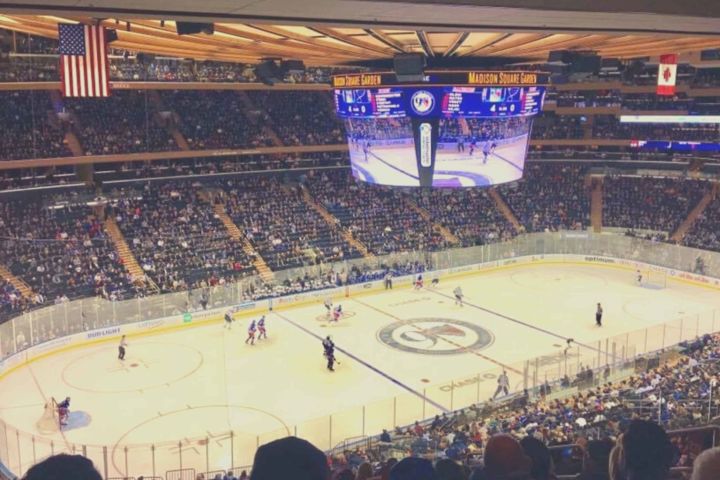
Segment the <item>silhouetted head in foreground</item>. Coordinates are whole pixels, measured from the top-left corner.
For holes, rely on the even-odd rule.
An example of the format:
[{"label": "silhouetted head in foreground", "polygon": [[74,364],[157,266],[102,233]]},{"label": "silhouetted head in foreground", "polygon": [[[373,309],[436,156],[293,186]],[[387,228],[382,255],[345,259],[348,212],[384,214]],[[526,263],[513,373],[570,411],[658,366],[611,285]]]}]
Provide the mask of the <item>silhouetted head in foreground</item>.
[{"label": "silhouetted head in foreground", "polygon": [[24,480],[102,480],[100,473],[96,470],[92,462],[88,459],[79,455],[60,454],[48,458],[30,468],[24,477]]},{"label": "silhouetted head in foreground", "polygon": [[324,453],[305,440],[294,437],[288,437],[274,441],[260,447],[256,453],[250,479],[255,480],[281,480],[285,479],[300,480],[329,480],[330,472]]}]

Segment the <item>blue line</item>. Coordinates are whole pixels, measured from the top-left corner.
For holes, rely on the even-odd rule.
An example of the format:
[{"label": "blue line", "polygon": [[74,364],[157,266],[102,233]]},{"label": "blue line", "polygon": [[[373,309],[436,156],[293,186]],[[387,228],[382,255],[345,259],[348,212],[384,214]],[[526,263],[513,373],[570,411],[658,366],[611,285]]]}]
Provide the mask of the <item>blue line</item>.
[{"label": "blue line", "polygon": [[[477,305],[470,303],[463,298],[463,304],[470,306],[485,312],[510,321],[523,326],[533,329],[551,336],[565,340],[567,340],[571,337],[566,337],[553,332],[522,321],[514,318]],[[608,353],[601,350],[577,341],[573,339],[573,343],[591,350],[602,353]],[[429,292],[435,293],[449,299],[454,299],[454,297],[432,289],[423,289]]]},{"label": "blue line", "polygon": [[522,173],[524,169],[518,166],[514,163],[506,158],[498,154],[493,152],[494,153],[490,154],[504,161],[521,172]]},{"label": "blue line", "polygon": [[[451,411],[437,403],[405,384],[370,364],[347,351],[337,346],[335,348],[347,356],[397,385],[425,401],[444,412],[448,413]],[[272,312],[277,316],[299,329],[321,341],[323,340],[323,338],[288,318],[276,312]]]},{"label": "blue line", "polygon": [[368,154],[372,156],[387,166],[399,172],[416,180],[420,180],[418,176],[415,176],[408,172],[404,170],[389,163],[374,153],[372,152],[368,152]]}]

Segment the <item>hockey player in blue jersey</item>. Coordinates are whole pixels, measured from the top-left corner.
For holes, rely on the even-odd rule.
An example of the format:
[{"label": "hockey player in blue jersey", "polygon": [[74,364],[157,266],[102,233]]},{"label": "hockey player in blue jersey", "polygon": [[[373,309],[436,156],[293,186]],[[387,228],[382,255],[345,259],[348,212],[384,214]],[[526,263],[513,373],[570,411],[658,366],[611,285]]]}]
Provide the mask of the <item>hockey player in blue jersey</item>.
[{"label": "hockey player in blue jersey", "polygon": [[263,338],[267,339],[267,335],[265,325],[265,316],[263,315],[260,319],[257,324],[258,332],[258,340],[263,339]]},{"label": "hockey player in blue jersey", "polygon": [[248,329],[248,336],[245,342],[246,344],[250,343],[248,344],[254,345],[255,339],[255,335],[257,327],[256,325],[256,321],[254,320],[253,319]]}]

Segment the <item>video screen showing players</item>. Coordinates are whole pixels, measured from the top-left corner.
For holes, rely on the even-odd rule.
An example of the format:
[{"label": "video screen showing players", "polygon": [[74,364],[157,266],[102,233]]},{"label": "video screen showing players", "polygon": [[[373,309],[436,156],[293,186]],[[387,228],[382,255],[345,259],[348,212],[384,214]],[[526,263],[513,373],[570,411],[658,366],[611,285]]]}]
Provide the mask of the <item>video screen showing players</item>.
[{"label": "video screen showing players", "polygon": [[426,186],[452,188],[487,186],[514,181],[522,178],[532,118],[528,116],[516,117],[478,118],[446,118],[425,122],[406,117],[396,118],[345,118],[353,174],[358,180],[377,184],[414,187]]}]

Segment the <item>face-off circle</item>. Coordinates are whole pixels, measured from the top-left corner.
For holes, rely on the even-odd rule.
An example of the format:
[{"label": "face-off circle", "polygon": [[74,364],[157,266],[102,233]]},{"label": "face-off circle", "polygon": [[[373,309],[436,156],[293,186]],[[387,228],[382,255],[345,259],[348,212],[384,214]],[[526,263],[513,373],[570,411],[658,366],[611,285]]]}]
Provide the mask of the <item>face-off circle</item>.
[{"label": "face-off circle", "polygon": [[[343,310],[342,314],[339,320],[341,323],[344,319],[348,319],[355,316],[357,313],[353,311],[349,311]],[[329,318],[327,314],[323,315],[320,315],[315,318],[317,321],[324,322],[328,322]]]},{"label": "face-off circle", "polygon": [[449,355],[465,353],[470,350],[474,351],[483,349],[492,344],[494,340],[493,336],[488,330],[468,322],[458,320],[439,318],[419,318],[395,322],[381,329],[376,336],[383,343],[393,348],[407,352],[431,355]]}]

